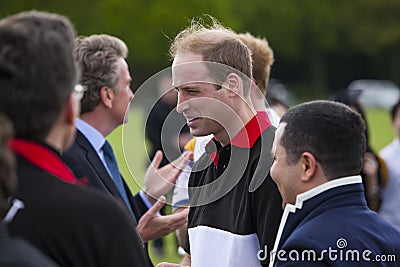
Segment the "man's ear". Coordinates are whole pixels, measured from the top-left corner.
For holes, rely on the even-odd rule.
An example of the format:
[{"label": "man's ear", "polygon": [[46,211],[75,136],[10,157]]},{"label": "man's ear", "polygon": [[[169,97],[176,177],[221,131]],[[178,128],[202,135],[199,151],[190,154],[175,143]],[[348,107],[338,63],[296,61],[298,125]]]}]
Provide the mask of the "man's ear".
[{"label": "man's ear", "polygon": [[303,152],[300,160],[302,171],[301,181],[304,182],[309,182],[314,176],[316,172],[317,163],[315,157],[309,152]]},{"label": "man's ear", "polygon": [[78,116],[79,116],[80,110],[80,102],[74,94],[73,92],[69,97],[64,107],[65,113],[65,122],[71,125],[75,125],[75,121]]},{"label": "man's ear", "polygon": [[243,89],[240,77],[237,74],[233,73],[229,73],[227,77],[225,82],[226,84],[226,86],[229,90],[229,94],[230,96],[234,96],[238,95],[242,96],[243,94],[242,89],[243,91]]},{"label": "man's ear", "polygon": [[106,107],[111,108],[112,108],[112,102],[114,98],[115,94],[113,90],[111,88],[107,87],[102,87],[100,90],[100,99],[101,103],[103,103]]}]

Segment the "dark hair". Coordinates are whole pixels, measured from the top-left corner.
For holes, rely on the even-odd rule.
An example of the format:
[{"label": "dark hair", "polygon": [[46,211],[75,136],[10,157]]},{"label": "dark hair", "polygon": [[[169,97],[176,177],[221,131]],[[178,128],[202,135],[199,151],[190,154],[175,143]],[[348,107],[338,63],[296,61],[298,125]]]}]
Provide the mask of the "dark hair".
[{"label": "dark hair", "polygon": [[3,218],[6,212],[9,207],[8,197],[9,197],[15,194],[17,185],[17,181],[15,167],[15,159],[13,153],[12,153],[8,143],[12,136],[12,126],[9,120],[4,116],[0,114],[0,172],[0,219]]},{"label": "dark hair", "polygon": [[72,23],[66,18],[56,14],[34,11],[20,13],[0,20],[0,111],[7,115],[13,123],[16,137],[40,141],[44,140],[60,115],[64,104],[72,92],[77,81],[78,71],[77,65],[73,57],[74,40],[76,35]]},{"label": "dark hair", "polygon": [[367,119],[365,110],[361,103],[360,104],[359,98],[362,92],[361,90],[349,90],[343,89],[330,97],[329,100],[330,100],[341,103],[346,105],[361,115],[362,119],[364,120],[365,126],[365,132],[367,147],[369,147],[369,133]]},{"label": "dark hair", "polygon": [[400,97],[399,99],[396,103],[391,109],[390,112],[392,121],[394,121],[397,113],[400,112],[399,109],[400,111]]},{"label": "dark hair", "polygon": [[89,112],[95,109],[100,104],[100,89],[106,86],[117,92],[119,88],[116,87],[120,77],[120,71],[118,63],[118,58],[126,58],[128,53],[128,49],[126,45],[123,41],[116,37],[104,34],[96,35],[97,34],[86,37],[83,36],[76,39],[75,46],[75,56],[82,69],[82,73],[81,84],[87,87],[87,89],[81,101],[81,114]]},{"label": "dark hair", "polygon": [[303,152],[309,152],[313,154],[316,159],[321,165],[325,175],[330,179],[346,176],[359,174],[363,165],[363,160],[366,149],[366,141],[364,133],[365,125],[361,116],[343,104],[330,101],[319,100],[301,104],[290,109],[281,119],[281,123],[287,123],[281,140],[281,144],[286,150],[288,163],[297,163]]}]

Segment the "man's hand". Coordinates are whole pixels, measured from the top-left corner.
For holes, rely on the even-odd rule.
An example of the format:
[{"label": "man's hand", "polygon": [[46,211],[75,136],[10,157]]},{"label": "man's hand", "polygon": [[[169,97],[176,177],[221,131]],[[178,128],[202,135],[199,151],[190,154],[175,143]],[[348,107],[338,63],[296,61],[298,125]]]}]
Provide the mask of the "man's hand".
[{"label": "man's hand", "polygon": [[189,163],[193,156],[193,152],[185,152],[179,157],[169,164],[159,168],[159,166],[163,158],[163,155],[161,151],[157,151],[150,166],[147,168],[146,173],[144,180],[144,188],[143,190],[147,198],[151,204],[154,204],[159,197],[166,194],[174,185],[179,175],[182,171]]},{"label": "man's hand", "polygon": [[164,236],[174,231],[187,223],[189,208],[186,209],[172,215],[168,215],[162,216],[157,213],[164,205],[166,200],[164,196],[161,196],[155,204],[143,215],[139,221],[137,226],[137,230],[144,242],[148,242],[150,240]]}]

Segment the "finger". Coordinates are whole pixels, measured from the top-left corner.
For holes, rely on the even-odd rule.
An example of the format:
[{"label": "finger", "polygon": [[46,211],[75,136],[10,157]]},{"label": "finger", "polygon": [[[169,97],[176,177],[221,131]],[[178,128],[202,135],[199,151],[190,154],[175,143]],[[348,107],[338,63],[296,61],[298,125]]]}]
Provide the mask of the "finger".
[{"label": "finger", "polygon": [[154,205],[150,208],[148,212],[152,213],[153,214],[157,214],[157,211],[158,213],[165,204],[166,200],[167,199],[163,196],[161,196]]},{"label": "finger", "polygon": [[182,154],[176,159],[172,162],[158,170],[168,170],[168,175],[164,176],[163,178],[167,180],[171,185],[175,184],[175,183],[179,176],[185,168],[189,163],[192,152],[185,152]]},{"label": "finger", "polygon": [[151,164],[154,169],[158,169],[161,163],[163,158],[163,154],[161,150],[158,150],[155,155],[152,161],[152,164]]},{"label": "finger", "polygon": [[173,161],[172,164],[174,167],[179,169],[180,170],[184,169],[189,163],[193,156],[193,152],[185,151],[185,152],[181,154],[178,158]]},{"label": "finger", "polygon": [[174,231],[182,226],[187,223],[188,219],[188,213],[189,209],[187,209],[185,210],[171,215],[167,215],[163,216],[163,219],[167,221],[169,221],[168,222],[170,229],[168,230],[173,231]]},{"label": "finger", "polygon": [[189,160],[193,160],[194,154],[193,152],[189,151],[185,151],[183,154],[185,157],[186,158]]}]

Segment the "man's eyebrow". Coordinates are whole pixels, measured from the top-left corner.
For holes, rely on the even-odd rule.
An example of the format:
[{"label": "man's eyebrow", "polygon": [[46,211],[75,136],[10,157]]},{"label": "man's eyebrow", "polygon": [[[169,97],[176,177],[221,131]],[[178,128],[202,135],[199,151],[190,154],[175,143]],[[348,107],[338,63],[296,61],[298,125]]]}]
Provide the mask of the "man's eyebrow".
[{"label": "man's eyebrow", "polygon": [[177,90],[194,89],[198,89],[198,85],[192,84],[182,84],[184,85],[175,86],[173,87]]}]

